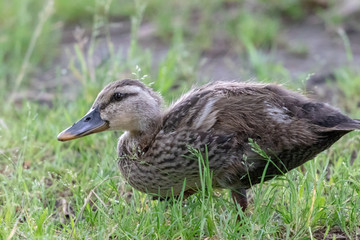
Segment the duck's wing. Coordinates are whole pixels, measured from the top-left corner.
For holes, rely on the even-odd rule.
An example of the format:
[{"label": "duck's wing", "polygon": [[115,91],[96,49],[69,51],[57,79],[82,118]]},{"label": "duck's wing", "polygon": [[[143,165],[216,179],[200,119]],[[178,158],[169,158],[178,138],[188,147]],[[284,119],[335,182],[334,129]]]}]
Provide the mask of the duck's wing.
[{"label": "duck's wing", "polygon": [[210,90],[205,89],[205,90],[196,89],[191,92],[182,98],[169,109],[166,113],[163,118],[163,128],[162,126],[163,133],[167,133],[180,130],[185,128],[190,129],[196,131],[205,131],[209,129],[213,126],[216,121],[217,117],[217,112],[214,107],[214,104],[221,98],[218,93]]}]

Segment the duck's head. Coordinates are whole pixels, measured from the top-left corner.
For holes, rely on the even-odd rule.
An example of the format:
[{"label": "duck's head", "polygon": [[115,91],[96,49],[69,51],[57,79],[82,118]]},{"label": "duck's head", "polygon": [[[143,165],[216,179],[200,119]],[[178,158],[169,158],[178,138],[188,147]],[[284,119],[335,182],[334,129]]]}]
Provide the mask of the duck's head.
[{"label": "duck's head", "polygon": [[90,134],[107,130],[122,130],[135,133],[151,131],[159,125],[161,121],[161,106],[162,100],[160,96],[138,80],[127,79],[125,80],[120,80],[109,84],[100,92],[88,113],[77,122],[70,127],[61,132],[57,137],[59,141],[66,141],[82,137]]}]

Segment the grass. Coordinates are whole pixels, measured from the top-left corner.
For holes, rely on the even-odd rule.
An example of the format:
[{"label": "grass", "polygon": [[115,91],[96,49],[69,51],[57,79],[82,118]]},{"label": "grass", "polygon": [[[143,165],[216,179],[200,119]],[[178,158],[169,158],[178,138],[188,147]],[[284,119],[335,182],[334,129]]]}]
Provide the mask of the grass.
[{"label": "grass", "polygon": [[[198,78],[197,71],[201,54],[216,44],[218,35],[223,36],[234,48],[235,53],[246,58],[253,75],[266,82],[276,79],[291,88],[304,87],[288,81],[290,75],[283,66],[268,59],[266,52],[276,50],[278,32],[281,27],[280,13],[285,13],[295,19],[304,18],[305,12],[297,12],[300,1],[278,1],[268,8],[262,8],[253,15],[244,8],[239,12],[231,10],[232,1],[202,1],[175,3],[170,1],[150,0],[144,5],[140,2],[92,1],[85,7],[88,1],[54,1],[53,11],[47,11],[48,1],[16,0],[10,3],[0,0],[0,22],[4,23],[0,35],[0,96],[3,102],[0,115],[0,239],[240,239],[324,239],[338,232],[350,239],[358,239],[360,220],[360,184],[360,156],[358,152],[360,141],[358,132],[349,134],[331,148],[303,166],[273,180],[253,187],[249,192],[250,204],[246,213],[235,207],[228,192],[210,188],[211,174],[207,167],[206,158],[194,149],[194,156],[198,158],[204,190],[183,201],[156,201],[126,185],[116,167],[116,141],[120,133],[103,133],[67,143],[59,143],[55,137],[66,125],[75,122],[87,111],[98,92],[103,86],[125,72],[144,81],[162,93],[167,103],[171,102],[195,82],[207,80]],[[96,69],[87,61],[96,45],[96,37],[92,39],[87,55],[79,42],[75,44],[76,56],[70,64],[71,74],[75,75],[82,88],[73,100],[64,98],[60,81],[51,106],[29,101],[13,102],[8,100],[13,92],[21,92],[29,88],[34,78],[42,69],[55,68],[52,64],[60,38],[59,30],[64,26],[79,24],[83,26],[92,26],[94,32],[113,18],[128,19],[132,22],[131,49],[125,58],[111,50],[109,59]],[[357,102],[360,83],[359,72],[345,66],[334,71],[343,95],[338,104],[355,118],[360,118],[360,110]],[[144,21],[155,22],[157,29],[156,36],[159,41],[169,46],[169,50],[158,66],[153,67],[152,52],[142,47],[137,40],[139,24]],[[352,55],[347,38],[343,35],[344,49],[352,62]],[[108,35],[108,48],[113,49],[111,39]],[[48,13],[42,20],[38,13]],[[236,221],[238,213],[242,218],[241,222]],[[212,16],[218,16],[223,21],[218,21]],[[33,32],[39,27],[39,35]]]}]

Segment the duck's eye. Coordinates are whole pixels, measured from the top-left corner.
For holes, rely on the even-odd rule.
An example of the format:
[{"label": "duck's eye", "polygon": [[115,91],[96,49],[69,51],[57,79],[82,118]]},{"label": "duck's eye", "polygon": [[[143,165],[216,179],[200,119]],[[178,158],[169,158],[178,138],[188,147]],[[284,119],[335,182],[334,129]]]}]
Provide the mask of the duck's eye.
[{"label": "duck's eye", "polygon": [[117,93],[114,93],[113,98],[113,100],[117,101],[121,101],[125,96],[125,94],[119,92],[115,92]]}]

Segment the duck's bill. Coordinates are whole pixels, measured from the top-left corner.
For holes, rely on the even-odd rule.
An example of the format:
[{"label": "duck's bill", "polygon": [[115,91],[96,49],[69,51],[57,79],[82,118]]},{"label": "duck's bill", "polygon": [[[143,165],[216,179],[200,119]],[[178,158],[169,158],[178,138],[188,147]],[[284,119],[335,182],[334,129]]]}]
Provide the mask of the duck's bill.
[{"label": "duck's bill", "polygon": [[107,130],[109,126],[108,122],[101,119],[100,113],[98,109],[94,109],[88,113],[81,119],[70,127],[61,132],[56,138],[60,141],[67,141],[85,136],[90,134],[99,132]]}]

